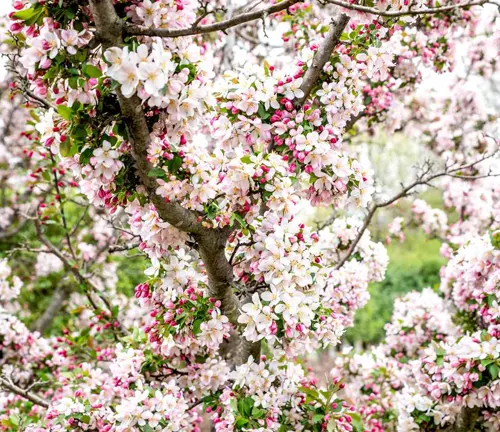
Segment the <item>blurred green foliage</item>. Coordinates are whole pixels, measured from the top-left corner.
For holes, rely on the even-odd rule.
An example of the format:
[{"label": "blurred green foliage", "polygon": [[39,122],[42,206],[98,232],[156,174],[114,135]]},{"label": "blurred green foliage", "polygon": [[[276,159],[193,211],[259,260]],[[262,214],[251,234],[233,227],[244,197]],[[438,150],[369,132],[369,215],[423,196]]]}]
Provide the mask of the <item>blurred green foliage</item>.
[{"label": "blurred green foliage", "polygon": [[384,337],[384,326],[391,318],[395,299],[410,291],[416,290],[420,291],[426,287],[439,284],[439,271],[445,260],[439,253],[441,242],[435,239],[430,239],[420,229],[408,233],[406,241],[402,244],[395,240],[387,247],[390,258],[385,280],[379,283],[372,284],[369,288],[371,298],[365,307],[358,311],[355,318],[355,326],[346,332],[345,343],[353,344],[357,341],[361,342],[364,346],[381,342]]},{"label": "blurred green foliage", "polygon": [[118,280],[117,287],[117,291],[124,294],[129,297],[133,297],[135,288],[139,284],[145,281],[148,277],[144,275],[144,271],[148,266],[148,261],[145,256],[135,250],[129,252],[129,256],[117,256],[114,260],[118,262],[117,272]]},{"label": "blurred green foliage", "polygon": [[[65,287],[71,292],[81,291],[78,283],[67,269],[37,277],[35,269],[38,253],[33,253],[26,250],[27,247],[38,248],[44,248],[37,239],[33,223],[26,223],[16,235],[0,240],[0,259],[7,258],[13,274],[20,278],[24,285],[18,300],[22,310],[20,317],[26,325],[30,326],[41,316],[48,306],[56,289]],[[108,260],[116,263],[116,275],[118,279],[116,287],[117,292],[133,298],[135,287],[146,279],[144,272],[148,265],[148,260],[137,248],[123,253],[112,254]],[[82,208],[67,201],[65,205],[65,210],[68,226],[72,227],[78,223],[83,232],[79,240],[95,245],[93,237],[85,231],[92,225],[92,216],[83,212]],[[65,232],[56,213],[54,218],[56,222],[46,221],[44,229],[45,236],[54,244],[62,248],[66,248]],[[61,313],[47,330],[45,334],[59,334],[71,317],[68,313]],[[79,241],[72,238],[73,247],[77,248]],[[70,311],[66,305],[66,312]]]}]

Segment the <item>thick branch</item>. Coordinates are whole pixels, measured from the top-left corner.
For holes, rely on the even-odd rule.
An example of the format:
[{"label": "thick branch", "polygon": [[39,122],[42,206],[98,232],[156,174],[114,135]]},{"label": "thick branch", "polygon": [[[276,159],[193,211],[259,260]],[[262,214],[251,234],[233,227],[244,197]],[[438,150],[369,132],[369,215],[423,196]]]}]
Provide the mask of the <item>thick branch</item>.
[{"label": "thick branch", "polygon": [[342,15],[331,23],[330,28],[323,41],[317,51],[313,59],[312,65],[307,70],[304,76],[303,82],[300,88],[304,93],[303,97],[296,100],[295,104],[297,108],[301,107],[308,98],[322,71],[324,66],[329,60],[335,47],[339,41],[343,31],[349,21],[349,17],[343,13]]},{"label": "thick branch", "polygon": [[[174,202],[166,202],[161,196],[156,193],[157,185],[156,180],[152,177],[148,176],[151,166],[148,160],[148,148],[150,144],[150,133],[140,99],[135,95],[130,98],[125,97],[118,91],[118,98],[122,114],[126,118],[126,122],[132,147],[132,154],[135,161],[138,176],[150,199],[154,204],[161,218],[179,229],[190,233],[197,242],[200,255],[206,269],[209,281],[209,291],[211,296],[221,301],[221,311],[235,324],[239,313],[239,302],[233,290],[234,280],[233,270],[225,255],[226,244],[230,229],[206,229],[198,220],[198,215]],[[121,31],[121,25],[114,9],[112,0],[90,0],[98,36],[105,49],[122,44]],[[239,342],[240,336],[235,334],[235,338]]]},{"label": "thick branch", "polygon": [[442,432],[468,432],[473,431],[478,418],[479,417],[480,409],[476,407],[472,408],[466,407],[459,413],[454,423],[442,429],[438,429]]},{"label": "thick branch", "polygon": [[49,408],[49,403],[45,400],[33,393],[29,391],[18,386],[9,380],[1,376],[0,377],[0,386],[9,391],[16,394],[21,396],[35,404],[40,406],[44,408]]},{"label": "thick branch", "polygon": [[233,269],[228,260],[225,253],[227,238],[230,232],[223,232],[212,230],[195,237],[199,246],[198,251],[206,269],[209,281],[209,289],[211,296],[220,300],[222,304],[221,309],[223,313],[227,316],[233,324],[237,324],[237,317],[239,313],[239,302],[233,290],[234,280]]},{"label": "thick branch", "polygon": [[[152,167],[148,160],[148,155],[147,151],[150,143],[150,133],[142,106],[142,102],[139,97],[135,95],[129,98],[125,97],[118,91],[118,98],[121,110],[130,134],[133,149],[132,153],[136,164],[137,173],[150,198],[162,219],[183,231],[194,233],[199,233],[203,231],[202,225],[198,222],[196,214],[184,208],[175,202],[166,202],[164,198],[156,194],[157,184],[156,180],[148,175]],[[121,33],[122,25],[111,0],[91,0],[90,2],[96,26],[98,38],[105,49],[114,46],[119,46],[123,43]]]},{"label": "thick branch", "polygon": [[[125,27],[125,33],[129,35],[140,35],[166,37],[176,37],[210,33],[217,31],[224,31],[230,28],[252,21],[260,19],[264,19],[269,15],[282,11],[301,1],[298,0],[285,0],[260,10],[242,13],[232,18],[212,24],[200,26],[196,25],[187,28],[179,29],[173,29],[151,28],[140,26],[129,25]],[[96,3],[96,1],[91,1],[91,3]]]},{"label": "thick branch", "polygon": [[50,326],[54,319],[58,314],[62,307],[64,302],[68,299],[71,291],[62,285],[61,287],[56,288],[52,296],[49,304],[42,314],[34,323],[31,329],[33,331],[37,331],[43,333]]},{"label": "thick branch", "polygon": [[351,10],[369,13],[375,15],[386,17],[396,17],[418,15],[434,14],[451,11],[456,9],[483,5],[491,2],[488,0],[483,0],[472,2],[468,2],[434,8],[430,8],[401,11],[383,11],[375,8],[354,4],[347,3],[340,0],[323,0],[323,3],[327,3],[332,4]]},{"label": "thick branch", "polygon": [[[338,18],[330,23],[330,28],[320,46],[316,52],[313,59],[312,64],[307,70],[304,76],[302,84],[300,88],[304,93],[303,97],[295,100],[295,108],[300,109],[310,95],[313,88],[316,84],[324,66],[329,60],[335,47],[339,41],[343,31],[349,21],[349,17],[343,14]],[[267,152],[271,152],[275,147],[274,141],[271,141],[267,149]]]}]

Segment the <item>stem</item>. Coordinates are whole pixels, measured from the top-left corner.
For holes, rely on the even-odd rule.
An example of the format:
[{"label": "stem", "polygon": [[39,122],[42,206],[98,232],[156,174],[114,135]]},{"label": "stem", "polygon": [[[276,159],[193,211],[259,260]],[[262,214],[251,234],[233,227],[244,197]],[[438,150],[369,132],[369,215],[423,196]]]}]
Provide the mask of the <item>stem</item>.
[{"label": "stem", "polygon": [[12,382],[3,377],[0,376],[0,386],[12,392],[21,396],[35,404],[40,406],[44,408],[49,408],[49,403],[37,395],[31,392],[16,385]]}]

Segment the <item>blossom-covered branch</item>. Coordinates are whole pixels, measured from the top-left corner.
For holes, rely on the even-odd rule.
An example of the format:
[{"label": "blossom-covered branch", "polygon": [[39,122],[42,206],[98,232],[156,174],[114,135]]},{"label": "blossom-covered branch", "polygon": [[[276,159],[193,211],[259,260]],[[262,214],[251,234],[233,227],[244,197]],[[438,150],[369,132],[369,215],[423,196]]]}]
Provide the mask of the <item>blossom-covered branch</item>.
[{"label": "blossom-covered branch", "polygon": [[431,15],[451,11],[462,8],[468,8],[474,6],[481,6],[485,4],[497,4],[490,0],[484,0],[468,2],[458,3],[450,5],[417,9],[411,9],[411,7],[406,10],[390,10],[386,11],[371,7],[346,2],[339,0],[321,0],[322,3],[332,4],[349,10],[362,12],[389,18],[406,16]]},{"label": "blossom-covered branch", "polygon": [[[119,98],[122,114],[129,122],[128,126],[133,149],[132,153],[135,160],[136,168],[142,184],[146,189],[161,218],[175,227],[193,234],[199,246],[199,252],[207,270],[211,295],[222,302],[222,312],[229,317],[231,321],[236,322],[238,313],[239,303],[233,291],[233,270],[225,255],[225,244],[231,229],[213,230],[203,228],[194,212],[185,209],[175,202],[168,202],[156,192],[157,186],[155,178],[149,175],[152,167],[148,160],[148,152],[150,141],[149,131],[139,98],[135,96],[128,98],[119,93]],[[120,31],[119,20],[114,8],[113,4],[110,0],[90,1],[98,34],[105,48],[120,45],[122,41]]]},{"label": "blossom-covered branch", "polygon": [[268,16],[284,10],[297,3],[300,3],[300,0],[283,0],[265,8],[254,11],[244,12],[226,20],[206,25],[194,25],[191,27],[180,29],[172,29],[152,28],[140,26],[128,25],[124,28],[126,34],[131,35],[139,35],[165,37],[177,37],[209,33],[219,31],[224,31],[236,26],[253,21],[261,19],[266,19]]},{"label": "blossom-covered branch", "polygon": [[313,86],[317,84],[318,79],[325,65],[330,59],[332,53],[349,21],[349,17],[342,13],[338,18],[333,19],[328,32],[326,33],[325,38],[316,52],[311,65],[304,75],[300,90],[302,91],[303,95],[295,100],[295,104],[297,108],[300,108],[309,97]]}]

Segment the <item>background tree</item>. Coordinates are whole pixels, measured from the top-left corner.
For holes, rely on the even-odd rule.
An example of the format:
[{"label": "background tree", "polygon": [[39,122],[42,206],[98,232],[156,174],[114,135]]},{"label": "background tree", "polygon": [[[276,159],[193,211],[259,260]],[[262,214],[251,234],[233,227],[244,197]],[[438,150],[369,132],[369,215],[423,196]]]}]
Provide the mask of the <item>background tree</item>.
[{"label": "background tree", "polygon": [[[392,430],[465,430],[495,427],[498,396],[498,242],[493,232],[498,228],[498,137],[492,123],[497,119],[483,112],[475,95],[462,90],[443,98],[415,94],[426,67],[442,73],[453,69],[455,38],[478,39],[469,74],[493,73],[496,66],[494,51],[496,16],[492,1],[358,4],[331,0],[319,5],[290,0],[242,5],[184,1],[14,1],[6,43],[11,94],[4,93],[1,225],[6,258],[0,262],[2,370],[0,383],[4,390],[2,427],[7,430],[179,431],[200,429],[202,409],[210,416],[214,430]],[[408,299],[425,309],[415,341],[394,323],[382,351],[384,360],[405,376],[400,386],[384,387],[365,402],[366,389],[346,403],[356,389],[344,390],[343,370],[323,385],[303,366],[303,355],[338,344],[345,330],[353,324],[355,311],[368,301],[368,283],[383,280],[388,258],[384,245],[371,239],[368,227],[379,210],[402,202],[422,186],[442,185],[445,204],[457,210],[458,222],[450,224],[445,213],[421,200],[413,201],[411,223],[449,243],[442,251],[451,259],[441,281],[444,299],[429,290]],[[352,139],[359,134],[393,133],[397,128],[424,137],[434,157],[417,167],[414,178],[393,190],[376,191],[375,175]],[[115,253],[137,254],[148,263],[145,275],[133,291],[117,278],[135,263],[131,256],[113,258]],[[447,315],[437,324],[427,320],[427,300],[443,309],[452,301],[462,319],[458,328]],[[329,206],[332,214],[315,228],[301,214],[310,206]],[[444,341],[424,361],[411,362],[433,339]],[[385,416],[386,397],[401,398],[397,413]],[[400,217],[391,224],[390,232],[401,237],[405,223]],[[402,301],[396,304],[395,318],[413,310]],[[470,350],[466,356],[455,358],[465,344]],[[446,388],[441,385],[448,375],[455,379]],[[350,364],[350,359],[338,358],[339,365]],[[378,414],[367,413],[371,403]]]}]

